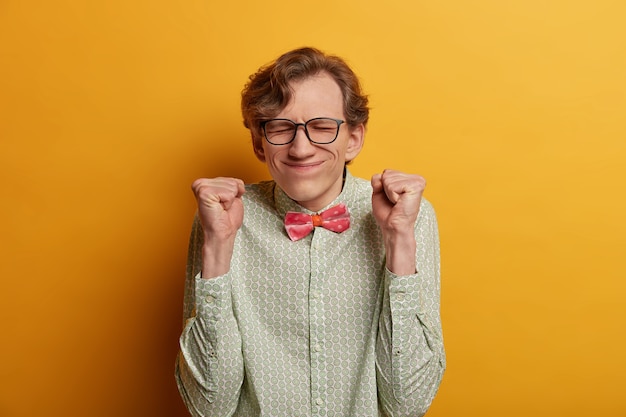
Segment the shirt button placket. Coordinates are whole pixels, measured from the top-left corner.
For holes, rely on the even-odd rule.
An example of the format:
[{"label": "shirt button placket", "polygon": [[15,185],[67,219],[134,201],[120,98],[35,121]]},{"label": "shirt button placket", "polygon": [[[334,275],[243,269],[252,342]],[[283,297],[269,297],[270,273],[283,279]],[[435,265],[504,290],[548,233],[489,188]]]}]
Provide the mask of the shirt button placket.
[{"label": "shirt button placket", "polygon": [[311,276],[309,286],[309,316],[310,330],[309,339],[310,347],[312,415],[322,417],[327,415],[326,401],[327,395],[327,379],[325,358],[324,351],[325,330],[324,325],[324,304],[323,289],[325,273],[323,245],[324,233],[314,233],[311,244],[310,253]]}]

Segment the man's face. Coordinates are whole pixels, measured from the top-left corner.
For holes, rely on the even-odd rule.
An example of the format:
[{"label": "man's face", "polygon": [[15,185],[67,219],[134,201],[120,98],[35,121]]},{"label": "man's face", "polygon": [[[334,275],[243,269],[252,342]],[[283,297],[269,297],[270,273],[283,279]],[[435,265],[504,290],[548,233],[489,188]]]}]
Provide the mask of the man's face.
[{"label": "man's face", "polygon": [[[272,145],[262,138],[262,147],[254,149],[257,157],[267,164],[271,176],[289,197],[307,209],[317,211],[323,208],[335,199],[341,192],[345,162],[355,158],[363,146],[364,126],[360,125],[352,129],[345,123],[340,126],[337,139],[329,144],[314,144],[309,141],[302,127],[298,128],[295,139],[287,145]],[[293,91],[292,101],[275,117],[293,120],[297,123],[303,123],[316,117],[326,117],[344,120],[343,101],[341,89],[330,75],[323,73],[291,84]]]}]

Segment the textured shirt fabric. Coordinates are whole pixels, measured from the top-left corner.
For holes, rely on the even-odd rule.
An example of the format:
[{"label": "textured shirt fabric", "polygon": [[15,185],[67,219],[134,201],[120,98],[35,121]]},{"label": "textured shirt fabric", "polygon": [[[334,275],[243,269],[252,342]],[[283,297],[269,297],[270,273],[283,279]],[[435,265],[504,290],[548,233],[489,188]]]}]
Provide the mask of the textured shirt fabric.
[{"label": "textured shirt fabric", "polygon": [[421,416],[426,412],[439,386],[445,367],[445,358],[439,310],[440,278],[439,240],[435,213],[430,203],[423,198],[415,228],[417,273],[398,277],[386,268],[382,236],[372,213],[370,183],[347,173],[342,193],[329,206],[345,202],[351,214],[351,228],[340,234],[318,227],[303,239],[292,242],[284,231],[283,220],[286,211],[300,211],[313,214],[293,201],[272,181],[246,185],[243,225],[237,234],[230,270],[224,275],[209,279],[200,278],[203,232],[196,216],[191,233],[184,301],[184,323],[176,369],[176,378],[181,396],[193,416],[215,417],[228,416]]}]

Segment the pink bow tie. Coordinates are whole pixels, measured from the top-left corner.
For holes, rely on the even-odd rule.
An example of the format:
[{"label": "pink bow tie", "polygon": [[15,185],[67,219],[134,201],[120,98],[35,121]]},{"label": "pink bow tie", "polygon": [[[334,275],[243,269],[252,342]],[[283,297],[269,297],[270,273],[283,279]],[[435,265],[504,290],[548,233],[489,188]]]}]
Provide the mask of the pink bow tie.
[{"label": "pink bow tie", "polygon": [[287,212],[284,220],[287,233],[292,241],[301,239],[313,231],[314,227],[320,226],[337,233],[340,233],[348,229],[350,225],[350,216],[345,204],[338,204],[318,214],[310,215],[305,213],[291,212]]}]

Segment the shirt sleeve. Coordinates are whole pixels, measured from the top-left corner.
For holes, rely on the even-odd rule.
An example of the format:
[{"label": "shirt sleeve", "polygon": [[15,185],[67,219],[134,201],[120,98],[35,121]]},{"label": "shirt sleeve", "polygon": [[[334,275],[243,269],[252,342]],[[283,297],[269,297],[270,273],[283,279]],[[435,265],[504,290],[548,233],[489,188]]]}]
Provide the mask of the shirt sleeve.
[{"label": "shirt sleeve", "polygon": [[423,200],[415,230],[417,245],[416,257],[418,273],[405,276],[397,276],[385,268],[383,291],[383,298],[376,347],[376,363],[378,391],[384,412],[389,416],[420,416],[426,413],[439,387],[445,368],[445,357],[440,316],[440,262],[439,241],[436,217],[433,208],[427,201]]},{"label": "shirt sleeve", "polygon": [[230,278],[228,274],[216,278],[204,279],[200,276],[202,236],[200,225],[196,218],[191,234],[185,287],[184,326],[179,342],[180,346],[175,369],[176,381],[182,398],[193,417],[216,416],[231,416],[237,407],[243,378],[243,362],[240,333],[232,310]]}]

